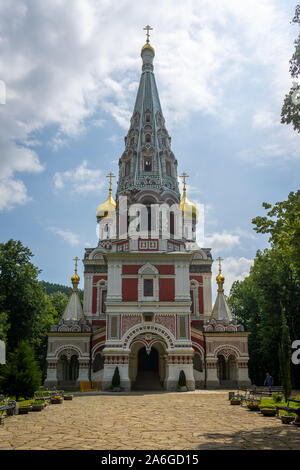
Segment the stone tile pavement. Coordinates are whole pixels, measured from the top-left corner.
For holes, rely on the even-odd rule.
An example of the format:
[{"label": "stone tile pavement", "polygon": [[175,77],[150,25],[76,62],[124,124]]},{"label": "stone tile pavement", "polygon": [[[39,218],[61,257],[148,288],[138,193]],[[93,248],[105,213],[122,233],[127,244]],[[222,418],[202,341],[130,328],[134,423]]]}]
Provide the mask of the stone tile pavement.
[{"label": "stone tile pavement", "polygon": [[155,393],[107,394],[75,397],[72,401],[66,401],[61,405],[49,405],[41,412],[31,412],[27,415],[20,415],[7,418],[4,425],[0,427],[0,449],[108,449],[112,450],[139,449],[145,450],[218,449],[300,449],[300,429],[292,425],[283,425],[279,419],[266,417],[238,406],[230,406],[228,399],[228,391],[196,391],[184,393]]}]

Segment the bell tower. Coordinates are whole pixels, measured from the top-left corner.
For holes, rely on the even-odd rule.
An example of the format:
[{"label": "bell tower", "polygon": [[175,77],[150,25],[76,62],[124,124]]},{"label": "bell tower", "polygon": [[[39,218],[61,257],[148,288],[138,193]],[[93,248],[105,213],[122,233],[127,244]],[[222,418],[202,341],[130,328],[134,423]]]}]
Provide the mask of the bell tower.
[{"label": "bell tower", "polygon": [[146,42],[141,51],[142,65],[142,72],[129,130],[125,139],[125,149],[119,161],[119,178],[117,192],[117,200],[121,195],[127,196],[129,203],[140,202],[165,203],[171,204],[180,202],[180,195],[178,186],[177,161],[171,149],[171,139],[165,126],[165,121],[161,107],[153,69],[153,60],[156,53],[150,43],[149,32],[152,28],[146,25],[147,37]]}]

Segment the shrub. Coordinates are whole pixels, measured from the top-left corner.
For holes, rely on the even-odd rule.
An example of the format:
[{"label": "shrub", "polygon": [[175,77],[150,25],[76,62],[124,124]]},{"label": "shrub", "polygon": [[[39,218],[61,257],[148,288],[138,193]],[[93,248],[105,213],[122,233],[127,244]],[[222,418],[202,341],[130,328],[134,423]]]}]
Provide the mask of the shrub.
[{"label": "shrub", "polygon": [[281,394],[272,394],[272,398],[275,403],[280,403],[282,401],[283,397]]},{"label": "shrub", "polygon": [[120,376],[118,367],[116,367],[114,373],[112,380],[112,387],[115,388],[120,388]]},{"label": "shrub", "polygon": [[186,378],[185,374],[183,370],[181,370],[179,376],[179,387],[185,387],[186,385]]},{"label": "shrub", "polygon": [[3,373],[4,377],[3,382],[3,390],[9,395],[14,395],[17,402],[20,397],[27,398],[33,397],[34,393],[40,386],[42,374],[35,359],[33,350],[28,341],[21,341],[15,351],[9,355],[9,358],[3,369]]}]

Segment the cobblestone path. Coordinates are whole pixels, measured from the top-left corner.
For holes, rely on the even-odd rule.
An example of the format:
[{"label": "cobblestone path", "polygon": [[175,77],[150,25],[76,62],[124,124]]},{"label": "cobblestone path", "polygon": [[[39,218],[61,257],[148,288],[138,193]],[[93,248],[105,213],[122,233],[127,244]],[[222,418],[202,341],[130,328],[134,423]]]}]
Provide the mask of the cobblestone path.
[{"label": "cobblestone path", "polygon": [[0,449],[146,449],[162,450],[175,449],[300,449],[300,429],[292,425],[284,425],[276,418],[264,417],[258,413],[249,411],[245,408],[229,405],[227,391],[198,391],[183,393],[162,393],[108,394],[76,397],[71,401],[66,401],[61,405],[49,405],[41,412],[31,412],[27,415],[19,415],[7,418],[4,425],[0,427]]}]

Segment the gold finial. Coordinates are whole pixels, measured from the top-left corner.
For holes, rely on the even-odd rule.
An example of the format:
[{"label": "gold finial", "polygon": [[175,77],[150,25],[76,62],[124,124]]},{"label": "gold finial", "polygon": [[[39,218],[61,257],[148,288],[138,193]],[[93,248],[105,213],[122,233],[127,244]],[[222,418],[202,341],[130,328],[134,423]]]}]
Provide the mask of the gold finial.
[{"label": "gold finial", "polygon": [[186,178],[187,178],[190,176],[188,175],[184,172],[184,174],[183,172],[181,176],[180,174],[180,178],[184,179],[183,180],[183,186],[184,184],[183,190],[185,193],[186,189]]},{"label": "gold finial", "polygon": [[109,194],[111,197],[112,189],[112,178],[115,178],[115,174],[114,176],[111,172],[105,177],[109,178],[110,182],[109,180]]},{"label": "gold finial", "polygon": [[219,262],[219,273],[216,279],[218,286],[218,292],[222,293],[223,291],[223,287],[224,281],[225,279],[223,275],[222,277],[221,271],[222,273],[221,265],[221,261],[225,260],[223,259],[219,256],[217,259]]},{"label": "gold finial", "polygon": [[71,279],[71,281],[73,285],[73,290],[77,290],[77,287],[80,281],[80,279],[77,273],[77,264],[79,260],[80,259],[76,256],[73,260],[75,261],[75,272]]},{"label": "gold finial", "polygon": [[147,31],[146,35],[147,39],[146,38],[146,43],[149,44],[150,40],[150,34],[149,32],[154,29],[148,25],[142,29]]}]

